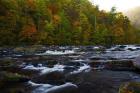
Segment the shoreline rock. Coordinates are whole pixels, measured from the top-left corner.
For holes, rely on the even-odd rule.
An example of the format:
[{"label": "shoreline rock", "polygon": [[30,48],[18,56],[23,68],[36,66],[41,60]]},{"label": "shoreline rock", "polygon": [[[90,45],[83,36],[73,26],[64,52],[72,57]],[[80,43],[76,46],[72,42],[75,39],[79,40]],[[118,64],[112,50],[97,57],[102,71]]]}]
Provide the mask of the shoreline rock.
[{"label": "shoreline rock", "polygon": [[140,69],[140,56],[138,57],[133,60],[133,64],[136,69]]}]

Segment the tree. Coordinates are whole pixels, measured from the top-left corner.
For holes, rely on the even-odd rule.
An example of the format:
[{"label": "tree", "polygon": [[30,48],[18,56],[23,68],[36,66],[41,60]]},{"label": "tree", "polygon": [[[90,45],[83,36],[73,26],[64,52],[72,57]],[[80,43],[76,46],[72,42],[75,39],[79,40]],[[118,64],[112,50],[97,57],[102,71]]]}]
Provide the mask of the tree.
[{"label": "tree", "polygon": [[[99,7],[94,5],[90,2],[87,0],[0,0],[0,33],[1,45],[32,44],[38,44],[59,45],[89,45],[98,44],[106,45],[119,44],[140,43],[140,38],[139,40],[140,32],[140,31],[132,26],[130,20],[120,12],[117,12],[115,7],[111,7],[113,8],[108,12],[101,10],[99,10]],[[8,37],[9,34],[12,37]],[[13,42],[16,40],[18,42]],[[10,41],[8,42],[5,41]]]}]

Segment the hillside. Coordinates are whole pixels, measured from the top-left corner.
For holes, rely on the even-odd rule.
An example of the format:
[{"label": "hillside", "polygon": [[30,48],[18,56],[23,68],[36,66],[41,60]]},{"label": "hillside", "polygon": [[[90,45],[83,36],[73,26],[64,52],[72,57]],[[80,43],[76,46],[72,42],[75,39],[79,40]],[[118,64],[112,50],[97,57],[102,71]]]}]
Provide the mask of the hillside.
[{"label": "hillside", "polygon": [[0,41],[1,39],[0,45],[22,45],[20,44],[28,45],[35,44],[56,45],[99,45],[122,44],[139,43],[139,36],[136,31],[132,26],[130,23],[129,19],[121,13],[117,13],[113,7],[110,12],[100,11],[98,7],[92,4],[87,0],[0,0]]}]

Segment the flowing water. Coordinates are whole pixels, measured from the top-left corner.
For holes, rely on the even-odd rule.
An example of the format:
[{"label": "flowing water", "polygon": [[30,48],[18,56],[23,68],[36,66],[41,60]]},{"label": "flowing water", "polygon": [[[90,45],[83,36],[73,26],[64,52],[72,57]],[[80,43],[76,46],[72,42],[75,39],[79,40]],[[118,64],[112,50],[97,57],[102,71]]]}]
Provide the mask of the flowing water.
[{"label": "flowing water", "polygon": [[[123,65],[124,64],[120,62],[125,62],[132,61],[137,57],[140,55],[140,46],[136,45],[115,45],[117,46],[113,46],[110,48],[106,48],[102,46],[44,46],[40,47],[35,50],[30,52],[30,50],[25,50],[29,48],[25,46],[25,49],[9,48],[1,48],[0,53],[0,61],[1,59],[0,67],[0,71],[3,72],[3,71],[21,74],[29,77],[30,79],[29,81],[21,84],[18,84],[12,83],[12,86],[7,84],[5,84],[9,86],[8,87],[1,89],[2,93],[63,93],[70,93],[66,91],[77,91],[74,93],[93,93],[93,87],[94,89],[94,93],[116,93],[118,92],[118,88],[122,83],[130,81],[135,81],[139,82],[140,80],[140,75],[132,71],[131,71],[129,63],[124,66],[120,67],[118,67],[118,65],[113,66],[107,63],[115,62],[119,62]],[[112,70],[117,67],[116,71]],[[87,85],[88,82],[88,87]]]}]

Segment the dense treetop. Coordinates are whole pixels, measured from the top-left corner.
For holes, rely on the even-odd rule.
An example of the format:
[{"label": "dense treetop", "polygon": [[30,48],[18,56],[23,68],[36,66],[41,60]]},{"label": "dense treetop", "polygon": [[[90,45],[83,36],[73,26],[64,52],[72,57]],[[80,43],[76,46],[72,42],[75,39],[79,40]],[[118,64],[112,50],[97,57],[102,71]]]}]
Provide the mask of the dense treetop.
[{"label": "dense treetop", "polygon": [[133,27],[132,26],[128,18],[121,13],[116,12],[114,7],[112,8],[110,12],[107,12],[99,10],[98,8],[99,7],[92,4],[87,0],[0,0],[0,41],[1,39],[0,45],[11,45],[32,44],[36,44],[57,45],[89,45],[100,44],[104,45],[113,44],[121,44],[136,43],[140,43],[140,38],[139,40],[140,32],[140,31],[139,31]]}]

